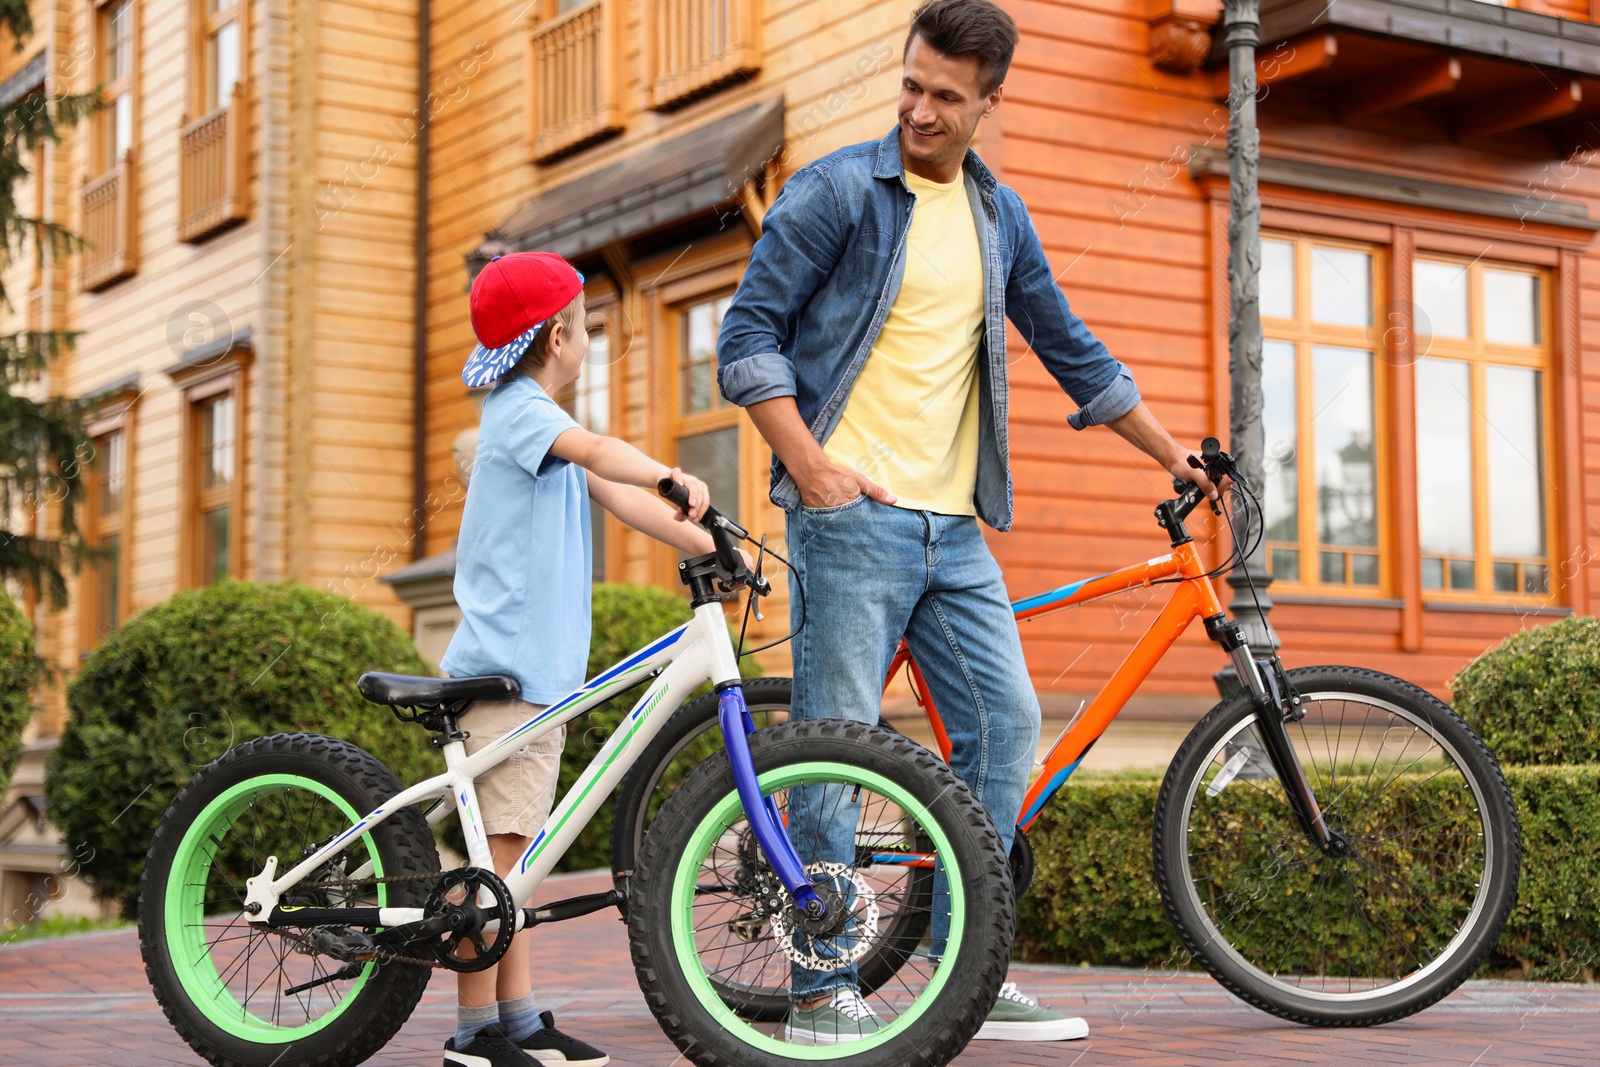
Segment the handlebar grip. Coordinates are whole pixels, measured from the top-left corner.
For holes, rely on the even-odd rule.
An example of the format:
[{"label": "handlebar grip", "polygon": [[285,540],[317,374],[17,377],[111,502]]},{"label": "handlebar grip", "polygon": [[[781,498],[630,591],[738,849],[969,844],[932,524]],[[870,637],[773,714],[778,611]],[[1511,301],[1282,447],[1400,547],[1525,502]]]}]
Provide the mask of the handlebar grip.
[{"label": "handlebar grip", "polygon": [[1213,460],[1220,456],[1222,451],[1219,440],[1215,437],[1209,436],[1203,439],[1201,450],[1201,455],[1203,459],[1208,461]]},{"label": "handlebar grip", "polygon": [[689,494],[685,486],[669,477],[661,479],[658,483],[658,491],[660,495],[687,514],[690,505]]}]

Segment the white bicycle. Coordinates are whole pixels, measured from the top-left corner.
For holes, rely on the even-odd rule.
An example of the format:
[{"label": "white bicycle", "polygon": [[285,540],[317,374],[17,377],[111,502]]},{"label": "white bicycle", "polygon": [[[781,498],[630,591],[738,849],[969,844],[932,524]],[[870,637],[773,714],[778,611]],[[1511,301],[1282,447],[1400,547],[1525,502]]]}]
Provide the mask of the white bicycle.
[{"label": "white bicycle", "polygon": [[[351,1065],[383,1047],[409,1017],[434,970],[474,971],[498,962],[516,930],[616,906],[624,909],[640,988],[667,1035],[694,1063],[764,1067],[847,1058],[862,1065],[944,1065],[967,1044],[994,1002],[1008,962],[1015,916],[1007,860],[981,803],[941,759],[888,730],[837,720],[809,721],[755,732],[718,593],[748,587],[750,609],[771,587],[733,551],[747,532],[712,509],[702,519],[718,550],[679,564],[692,596],[693,618],[469,757],[457,719],[472,701],[517,696],[518,684],[507,675],[446,679],[367,673],[357,683],[366,698],[435,733],[446,771],[406,789],[382,763],[349,741],[305,733],[271,735],[241,743],[201,769],[177,796],[153,838],[141,884],[139,930],[146,971],[165,1014],[189,1045],[213,1064],[242,1067]],[[725,745],[676,789],[647,834],[626,896],[617,889],[536,908],[522,907],[675,709],[707,680],[717,691]],[[474,779],[546,733],[647,679],[653,679],[504,881],[495,875],[475,800]],[[929,941],[896,947],[908,957],[892,982],[865,994],[886,1025],[863,1040],[819,1046],[790,1043],[783,1023],[746,1020],[746,1000],[784,985],[793,969],[840,971],[883,946],[903,908],[930,912],[913,927],[949,929],[939,964],[928,958]],[[855,855],[802,864],[790,839],[817,840],[822,824],[855,823]],[[431,828],[454,812],[462,822],[469,866],[441,873]],[[927,892],[935,869],[945,872],[950,892]],[[662,495],[685,507],[682,487],[664,481]]]}]

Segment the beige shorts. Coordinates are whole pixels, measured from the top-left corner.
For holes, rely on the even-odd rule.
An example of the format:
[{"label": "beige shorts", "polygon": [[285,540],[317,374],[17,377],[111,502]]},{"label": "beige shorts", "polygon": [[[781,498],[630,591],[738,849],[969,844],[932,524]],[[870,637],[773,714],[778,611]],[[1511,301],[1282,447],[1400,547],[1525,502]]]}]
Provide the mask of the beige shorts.
[{"label": "beige shorts", "polygon": [[[476,795],[486,834],[516,834],[533,838],[545,824],[553,805],[566,729],[562,725],[539,738],[475,779]],[[470,734],[464,745],[469,756],[534,716],[543,707],[518,699],[497,701],[475,701],[459,719],[459,726]]]}]

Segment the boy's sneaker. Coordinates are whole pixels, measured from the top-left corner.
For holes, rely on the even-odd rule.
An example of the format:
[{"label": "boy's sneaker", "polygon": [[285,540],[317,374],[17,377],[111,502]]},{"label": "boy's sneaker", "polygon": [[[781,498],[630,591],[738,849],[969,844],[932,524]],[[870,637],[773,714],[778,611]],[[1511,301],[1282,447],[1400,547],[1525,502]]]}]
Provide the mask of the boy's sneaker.
[{"label": "boy's sneaker", "polygon": [[444,1067],[544,1067],[539,1061],[517,1046],[496,1023],[478,1031],[470,1042],[458,1049],[452,1036],[444,1046]]},{"label": "boy's sneaker", "polygon": [[830,1000],[809,1009],[793,1006],[784,1032],[788,1041],[801,1045],[829,1045],[860,1040],[877,1032],[884,1025],[876,1013],[855,989],[839,989],[834,992]]},{"label": "boy's sneaker", "polygon": [[1088,1024],[1081,1018],[1069,1017],[1042,1007],[1035,999],[1021,992],[1014,982],[1003,983],[996,1003],[973,1040],[1002,1040],[1042,1042],[1081,1039],[1088,1035]]},{"label": "boy's sneaker", "polygon": [[517,1047],[536,1058],[547,1067],[564,1064],[568,1067],[605,1067],[609,1062],[609,1056],[591,1045],[556,1030],[552,1011],[544,1011],[539,1014],[543,1027],[517,1043]]}]

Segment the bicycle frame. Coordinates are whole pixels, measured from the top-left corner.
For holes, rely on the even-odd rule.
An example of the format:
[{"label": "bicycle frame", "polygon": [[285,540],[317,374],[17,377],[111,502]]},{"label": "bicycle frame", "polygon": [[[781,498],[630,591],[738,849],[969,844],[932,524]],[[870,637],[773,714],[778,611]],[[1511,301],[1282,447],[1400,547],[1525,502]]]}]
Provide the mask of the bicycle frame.
[{"label": "bicycle frame", "polygon": [[[1093,700],[1076,715],[1045,756],[1042,769],[1024,799],[1017,825],[1026,832],[1037,819],[1044,807],[1078,767],[1087,752],[1172,645],[1194,619],[1221,618],[1223,609],[1192,541],[1184,541],[1169,554],[1012,603],[1018,622],[1173,578],[1173,594],[1144,634]],[[891,663],[885,687],[903,665],[909,666],[914,696],[927,715],[944,758],[950,760],[951,744],[923,677],[903,640]],[[1254,692],[1265,694],[1264,682],[1246,646],[1230,651],[1242,682]]]},{"label": "bicycle frame", "polygon": [[[400,792],[282,874],[277,873],[277,857],[269,857],[260,874],[247,880],[246,910],[251,923],[278,925],[356,924],[395,927],[424,920],[423,908],[342,909],[297,908],[285,913],[277,904],[282,894],[339,855],[350,843],[403,808],[434,799],[426,819],[436,825],[454,809],[461,819],[470,866],[494,870],[473,781],[529,744],[655,673],[655,679],[559,804],[505,880],[513,901],[527,901],[678,705],[700,684],[710,680],[720,693],[725,738],[739,793],[757,840],[784,885],[800,905],[820,916],[822,903],[805,874],[772,801],[762,799],[745,737],[755,729],[744,702],[738,664],[719,603],[697,604],[692,620],[606,671],[470,756],[459,738],[442,745],[446,771]],[[369,864],[349,874],[354,878],[370,876]],[[518,909],[519,929],[527,917]]]}]

